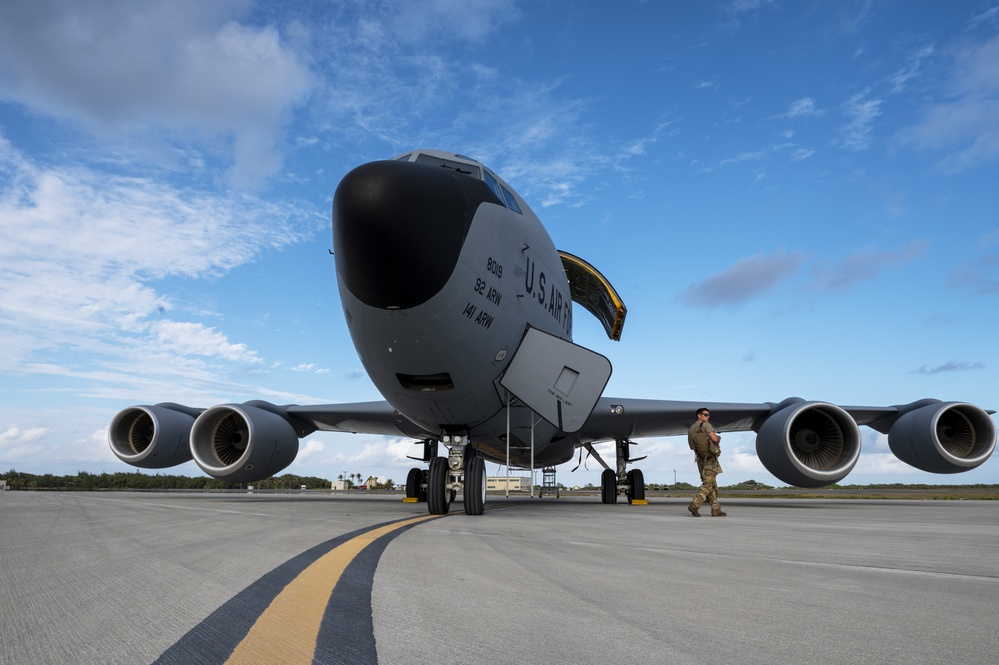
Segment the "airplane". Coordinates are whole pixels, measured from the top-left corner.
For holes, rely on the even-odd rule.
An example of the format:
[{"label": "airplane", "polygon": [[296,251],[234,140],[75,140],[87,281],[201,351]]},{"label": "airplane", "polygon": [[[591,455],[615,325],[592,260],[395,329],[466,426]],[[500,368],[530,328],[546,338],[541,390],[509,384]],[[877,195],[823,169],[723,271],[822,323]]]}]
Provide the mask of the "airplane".
[{"label": "airplane", "polygon": [[[586,451],[602,465],[601,501],[613,505],[621,495],[632,503],[645,502],[644,476],[630,450],[639,438],[685,434],[699,406],[710,409],[716,432],[755,431],[758,457],[770,473],[791,486],[820,487],[839,482],[856,466],[861,450],[860,425],[888,435],[890,448],[900,460],[929,473],[956,473],[976,468],[988,459],[996,447],[996,427],[990,412],[969,403],[926,399],[895,406],[842,406],[797,398],[761,403],[710,403],[609,397],[602,395],[612,371],[609,359],[572,342],[573,302],[597,318],[611,340],[620,340],[628,308],[607,279],[587,261],[556,248],[537,215],[509,184],[480,162],[458,154],[420,148],[389,159],[362,164],[345,175],[336,190],[332,208],[333,251],[343,314],[358,356],[385,401],[316,405],[276,405],[261,401],[193,408],[169,402],[129,407],[114,415],[107,434],[112,451],[122,461],[144,469],[168,468],[193,459],[206,474],[231,483],[254,482],[274,475],[294,461],[300,440],[318,430],[409,437],[422,446],[421,465],[408,471],[406,500],[426,501],[430,514],[446,514],[460,493],[466,514],[483,515],[486,498],[486,461],[529,468],[557,466]],[[609,466],[593,447],[596,442],[615,442],[616,466]]]}]

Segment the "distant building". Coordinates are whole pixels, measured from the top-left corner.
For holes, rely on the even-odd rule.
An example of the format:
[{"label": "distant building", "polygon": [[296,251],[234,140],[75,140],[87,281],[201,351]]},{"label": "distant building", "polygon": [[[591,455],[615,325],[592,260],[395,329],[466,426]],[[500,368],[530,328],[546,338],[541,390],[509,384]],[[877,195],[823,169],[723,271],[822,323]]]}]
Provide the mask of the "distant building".
[{"label": "distant building", "polygon": [[337,481],[332,481],[332,485],[331,489],[335,491],[343,491],[347,489],[347,481],[343,480],[335,480]]},{"label": "distant building", "polygon": [[380,486],[384,481],[379,477],[374,476],[370,476],[364,484],[367,489],[371,489],[376,486]]},{"label": "distant building", "polygon": [[[507,491],[507,487],[510,491],[530,491],[531,487],[531,478],[528,476],[510,476],[508,480],[507,476],[497,476],[495,477],[487,477],[487,491]],[[507,485],[509,479],[509,488]]]},{"label": "distant building", "polygon": [[0,480],[0,491],[6,491],[7,487],[7,481],[5,480]]}]

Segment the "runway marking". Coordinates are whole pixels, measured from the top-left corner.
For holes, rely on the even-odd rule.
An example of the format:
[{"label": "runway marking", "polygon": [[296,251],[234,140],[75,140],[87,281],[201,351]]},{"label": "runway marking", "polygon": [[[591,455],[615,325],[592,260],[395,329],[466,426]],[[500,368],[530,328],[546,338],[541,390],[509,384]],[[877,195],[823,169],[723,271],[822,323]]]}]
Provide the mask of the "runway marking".
[{"label": "runway marking", "polygon": [[383,536],[404,527],[439,517],[435,515],[426,515],[374,529],[355,537],[326,554],[297,576],[274,600],[259,618],[225,663],[229,665],[240,665],[257,663],[312,664],[321,624],[332,594],[345,569],[362,550]]},{"label": "runway marking", "polygon": [[162,653],[155,663],[161,665],[201,663],[377,663],[372,623],[370,593],[375,570],[382,552],[395,537],[417,524],[445,516],[424,515],[356,530],[315,546],[280,565],[234,596]]}]

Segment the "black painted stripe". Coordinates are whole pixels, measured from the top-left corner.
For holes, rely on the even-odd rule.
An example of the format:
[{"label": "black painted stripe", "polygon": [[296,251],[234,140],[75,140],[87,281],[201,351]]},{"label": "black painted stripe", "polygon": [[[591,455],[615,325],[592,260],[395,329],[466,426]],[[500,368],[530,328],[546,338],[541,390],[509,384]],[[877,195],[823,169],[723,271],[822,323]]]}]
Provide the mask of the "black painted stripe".
[{"label": "black painted stripe", "polygon": [[413,524],[394,531],[378,539],[357,555],[350,565],[346,568],[332,594],[321,624],[313,661],[314,665],[378,665],[373,626],[373,614],[371,598],[374,576],[381,556],[391,541],[418,524]]},{"label": "black painted stripe", "polygon": [[[263,576],[221,606],[164,652],[154,663],[158,665],[192,665],[224,663],[247,634],[257,620],[282,590],[307,568],[320,558],[342,544],[369,531],[409,519],[405,518],[369,526],[337,537],[319,544],[294,557]],[[398,530],[404,532],[409,527]],[[368,604],[370,609],[370,589]]]}]

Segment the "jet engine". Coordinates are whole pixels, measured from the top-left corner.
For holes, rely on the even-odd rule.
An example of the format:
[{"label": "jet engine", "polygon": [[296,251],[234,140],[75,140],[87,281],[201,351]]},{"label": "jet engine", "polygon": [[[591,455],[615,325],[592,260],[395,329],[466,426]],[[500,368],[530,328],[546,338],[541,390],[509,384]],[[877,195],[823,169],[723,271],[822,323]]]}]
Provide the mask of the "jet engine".
[{"label": "jet engine", "polygon": [[931,402],[904,414],[893,424],[888,434],[889,446],[896,457],[910,465],[921,470],[934,473],[956,473],[970,470],[985,462],[995,449],[997,436],[995,424],[986,412],[970,404],[955,402]]},{"label": "jet engine", "polygon": [[252,482],[269,477],[286,468],[297,456],[299,445],[299,438],[291,423],[279,414],[248,404],[230,404],[212,407],[200,415],[194,423],[190,437],[190,447],[195,461],[204,472],[216,478],[229,482]]},{"label": "jet engine", "polygon": [[108,440],[113,453],[121,460],[136,467],[148,469],[160,469],[179,465],[192,459],[189,441],[191,429],[199,410],[168,403],[153,405],[135,406],[123,410],[114,417],[108,431]]},{"label": "jet engine", "polygon": [[853,418],[841,408],[829,403],[797,401],[766,418],[759,430],[756,443],[758,456],[768,471],[781,480],[794,486],[812,488],[833,484],[845,477],[857,463],[861,449],[860,432]]}]

